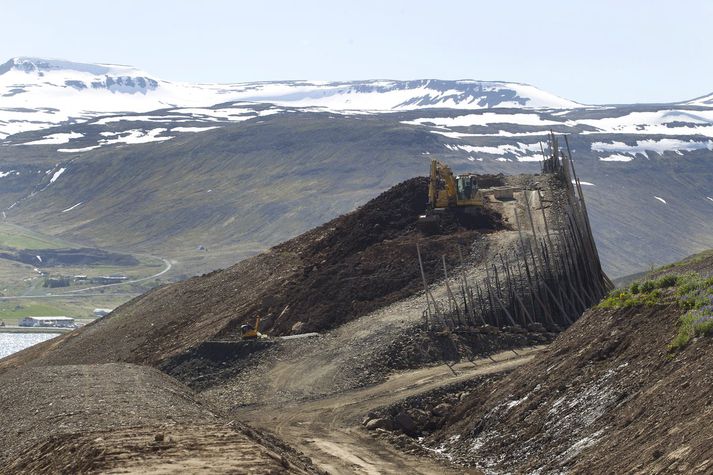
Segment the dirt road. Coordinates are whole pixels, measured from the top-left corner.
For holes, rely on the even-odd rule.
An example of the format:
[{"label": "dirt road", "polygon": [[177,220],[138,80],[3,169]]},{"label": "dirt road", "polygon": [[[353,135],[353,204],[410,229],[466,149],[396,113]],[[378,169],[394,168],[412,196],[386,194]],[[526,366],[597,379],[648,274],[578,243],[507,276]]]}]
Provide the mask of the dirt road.
[{"label": "dirt road", "polygon": [[513,369],[531,360],[543,347],[498,353],[491,359],[475,360],[475,364],[462,363],[455,366],[456,376],[444,365],[397,373],[381,384],[361,389],[348,391],[327,398],[304,402],[245,407],[234,411],[237,417],[255,427],[268,429],[290,444],[310,457],[316,465],[332,474],[373,474],[396,473],[430,474],[457,473],[481,473],[461,467],[450,468],[436,461],[404,453],[382,441],[374,438],[361,425],[361,420],[370,411],[414,395],[427,392],[439,387],[481,375],[492,374]]}]

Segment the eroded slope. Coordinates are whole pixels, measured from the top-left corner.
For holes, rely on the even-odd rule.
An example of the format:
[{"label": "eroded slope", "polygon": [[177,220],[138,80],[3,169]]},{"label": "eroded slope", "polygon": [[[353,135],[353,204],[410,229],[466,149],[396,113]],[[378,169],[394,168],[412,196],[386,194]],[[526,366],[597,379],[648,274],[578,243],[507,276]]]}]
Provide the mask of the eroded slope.
[{"label": "eroded slope", "polygon": [[[713,420],[713,374],[710,370],[710,360],[713,355],[713,339],[705,337],[695,339],[679,352],[669,352],[669,345],[678,331],[679,319],[686,311],[673,296],[676,291],[670,289],[661,292],[657,300],[645,305],[628,305],[624,308],[596,308],[589,311],[553,343],[543,356],[498,382],[479,389],[457,407],[447,426],[429,441],[463,463],[478,466],[494,473],[515,472],[570,473],[709,473],[713,468],[713,449],[711,443]],[[693,267],[704,275],[713,275],[713,258],[707,258],[671,268],[667,272],[688,271]]]}]

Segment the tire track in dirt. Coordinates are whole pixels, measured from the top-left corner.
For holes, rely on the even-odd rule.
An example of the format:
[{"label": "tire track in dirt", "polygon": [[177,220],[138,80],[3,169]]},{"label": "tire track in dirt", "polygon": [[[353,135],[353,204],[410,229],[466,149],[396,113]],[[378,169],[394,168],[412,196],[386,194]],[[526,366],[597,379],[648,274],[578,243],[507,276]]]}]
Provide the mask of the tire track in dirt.
[{"label": "tire track in dirt", "polygon": [[498,353],[489,359],[476,360],[472,363],[460,363],[455,366],[456,376],[445,366],[430,367],[394,374],[381,384],[361,389],[347,391],[330,397],[299,403],[257,405],[234,410],[234,416],[258,428],[268,429],[310,457],[317,466],[332,473],[380,474],[391,473],[436,474],[481,473],[461,467],[449,467],[430,459],[404,453],[374,438],[362,428],[360,421],[369,411],[442,386],[466,380],[474,377],[508,371],[520,366],[536,357],[543,347]]}]

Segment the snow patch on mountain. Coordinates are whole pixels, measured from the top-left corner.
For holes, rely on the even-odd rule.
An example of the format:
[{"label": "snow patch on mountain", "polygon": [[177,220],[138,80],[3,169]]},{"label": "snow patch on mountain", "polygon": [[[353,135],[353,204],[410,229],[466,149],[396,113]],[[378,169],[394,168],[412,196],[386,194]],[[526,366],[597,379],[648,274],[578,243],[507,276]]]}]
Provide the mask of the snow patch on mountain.
[{"label": "snow patch on mountain", "polygon": [[487,81],[473,81],[416,80],[410,81],[374,80],[339,82],[315,81],[281,81],[226,84],[191,84],[161,80],[133,67],[107,64],[89,64],[50,59],[19,57],[0,65],[0,138],[20,132],[46,128],[68,120],[85,121],[109,113],[132,112],[139,113],[174,107],[204,107],[234,101],[271,103],[283,106],[320,109],[345,113],[384,112],[430,108],[482,109],[502,108],[541,109],[562,109],[582,107],[578,104],[524,84]]},{"label": "snow patch on mountain", "polygon": [[587,126],[597,129],[596,131],[583,131],[582,134],[596,134],[607,133],[659,135],[702,135],[713,137],[713,110],[699,111],[691,111],[667,109],[648,112],[639,111],[619,116],[594,119],[583,119],[568,121],[564,124],[571,126]]},{"label": "snow patch on mountain", "polygon": [[611,155],[600,157],[599,160],[607,162],[628,162],[633,161],[634,157],[630,155],[615,154],[611,154]]},{"label": "snow patch on mountain", "polygon": [[452,151],[463,151],[469,154],[476,155],[491,155],[499,158],[514,159],[521,162],[536,162],[541,161],[542,157],[541,153],[542,149],[539,143],[522,143],[518,142],[514,144],[503,144],[495,146],[478,146],[463,144],[445,144],[446,148]]},{"label": "snow patch on mountain", "polygon": [[202,132],[218,128],[220,128],[220,126],[210,126],[206,127],[173,127],[170,132],[197,133]]},{"label": "snow patch on mountain", "polygon": [[681,155],[683,151],[691,151],[704,149],[713,150],[713,140],[701,141],[692,140],[688,141],[679,139],[665,138],[663,139],[654,139],[638,140],[635,145],[630,145],[622,142],[614,141],[610,143],[602,142],[593,142],[591,145],[591,150],[597,152],[618,152],[621,154],[629,154],[632,156],[639,154],[644,154],[648,159],[648,151],[662,155],[666,152],[674,152]]},{"label": "snow patch on mountain", "polygon": [[65,213],[71,211],[75,209],[84,203],[82,202],[80,202],[72,206],[61,211],[61,213]]},{"label": "snow patch on mountain", "polygon": [[484,113],[463,115],[454,117],[421,118],[410,121],[401,122],[408,125],[430,125],[444,127],[488,126],[492,124],[512,124],[534,126],[539,126],[558,125],[560,122],[542,119],[539,115],[532,113],[522,113],[500,114],[489,112]]},{"label": "snow patch on mountain", "polygon": [[139,129],[134,129],[110,134],[117,137],[104,139],[100,141],[100,145],[106,145],[122,143],[125,144],[135,144],[165,141],[174,138],[173,136],[159,136],[168,130],[165,128],[155,128],[147,131]]},{"label": "snow patch on mountain", "polygon": [[58,152],[65,153],[85,152],[90,151],[96,149],[100,147],[100,145],[97,145],[93,146],[74,148],[63,148],[57,149]]},{"label": "snow patch on mountain", "polygon": [[55,172],[51,178],[49,183],[54,183],[66,170],[66,168],[61,168]]},{"label": "snow patch on mountain", "polygon": [[50,145],[63,144],[67,143],[72,139],[84,137],[82,133],[68,132],[70,133],[61,133],[51,134],[46,136],[42,139],[23,143],[22,145]]}]

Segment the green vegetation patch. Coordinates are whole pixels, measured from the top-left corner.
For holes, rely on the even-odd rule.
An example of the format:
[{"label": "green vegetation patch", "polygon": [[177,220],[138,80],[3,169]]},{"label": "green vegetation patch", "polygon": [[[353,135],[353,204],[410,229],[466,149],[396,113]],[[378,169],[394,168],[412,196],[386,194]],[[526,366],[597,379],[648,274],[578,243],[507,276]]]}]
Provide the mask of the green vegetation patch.
[{"label": "green vegetation patch", "polygon": [[713,277],[705,278],[695,272],[681,275],[667,275],[651,280],[635,282],[626,288],[614,290],[598,305],[599,308],[612,309],[628,308],[642,305],[651,306],[665,302],[676,303],[687,312],[679,320],[679,327],[677,335],[669,346],[672,351],[679,350],[686,346],[691,339],[697,336],[713,335]]},{"label": "green vegetation patch", "polygon": [[67,306],[50,303],[45,303],[22,301],[2,301],[0,304],[0,319],[9,325],[15,325],[22,318],[28,316],[74,316]]},{"label": "green vegetation patch", "polygon": [[641,305],[652,306],[662,302],[663,297],[664,298],[671,293],[663,291],[677,285],[679,276],[672,275],[668,275],[654,280],[638,281],[625,288],[613,290],[598,306],[600,308],[627,308]]},{"label": "green vegetation patch", "polygon": [[48,249],[62,247],[66,246],[66,243],[59,239],[39,235],[30,231],[8,225],[0,225],[0,247],[6,248],[32,250],[35,249]]}]

